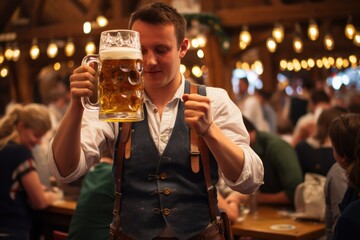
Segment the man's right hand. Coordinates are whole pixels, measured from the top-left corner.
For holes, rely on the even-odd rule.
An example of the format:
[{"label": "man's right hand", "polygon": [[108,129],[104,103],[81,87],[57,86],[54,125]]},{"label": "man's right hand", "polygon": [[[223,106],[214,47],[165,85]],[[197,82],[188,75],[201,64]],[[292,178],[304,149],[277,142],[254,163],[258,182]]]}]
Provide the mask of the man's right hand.
[{"label": "man's right hand", "polygon": [[70,77],[69,82],[70,80],[70,85],[71,97],[73,101],[82,103],[81,102],[81,97],[91,97],[96,89],[95,82],[95,76],[96,72],[92,65],[94,64],[89,65],[83,65],[75,69]]}]

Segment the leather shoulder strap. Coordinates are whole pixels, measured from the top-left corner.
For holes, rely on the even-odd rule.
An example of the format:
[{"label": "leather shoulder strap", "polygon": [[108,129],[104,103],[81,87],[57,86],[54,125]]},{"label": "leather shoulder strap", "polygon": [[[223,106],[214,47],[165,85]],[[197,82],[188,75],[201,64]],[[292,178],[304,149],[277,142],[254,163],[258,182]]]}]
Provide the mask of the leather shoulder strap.
[{"label": "leather shoulder strap", "polygon": [[116,239],[117,234],[120,228],[120,215],[119,210],[120,212],[121,198],[121,181],[123,169],[123,159],[131,157],[130,156],[129,144],[131,148],[131,122],[123,122],[119,128],[120,134],[117,141],[117,156],[116,154],[117,166],[115,176],[115,201],[113,211],[113,221],[110,226],[110,239]]},{"label": "leather shoulder strap", "polygon": [[[196,132],[192,129],[190,129],[190,136],[191,158],[191,165],[194,172],[199,172],[199,157],[201,154],[201,158],[207,191],[211,217],[212,222],[215,222],[216,218],[216,210],[214,197],[215,189],[211,182],[210,166],[209,159],[209,150],[203,138],[198,136]],[[190,93],[197,93],[206,96],[206,89],[204,85],[198,85],[190,83]]]}]

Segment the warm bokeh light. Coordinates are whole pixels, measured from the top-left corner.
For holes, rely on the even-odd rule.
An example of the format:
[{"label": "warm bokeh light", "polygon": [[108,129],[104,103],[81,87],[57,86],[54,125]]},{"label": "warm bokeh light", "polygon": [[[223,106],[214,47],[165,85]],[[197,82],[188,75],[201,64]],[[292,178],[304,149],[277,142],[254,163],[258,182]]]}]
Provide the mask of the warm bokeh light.
[{"label": "warm bokeh light", "polygon": [[0,70],[0,76],[4,78],[8,75],[8,69],[6,67],[2,67]]},{"label": "warm bokeh light", "polygon": [[180,71],[183,75],[184,74],[187,68],[186,67],[184,64],[181,64],[180,67]]},{"label": "warm bokeh light", "polygon": [[348,39],[352,40],[354,37],[356,31],[355,27],[352,23],[348,23],[345,27],[345,35]]},{"label": "warm bokeh light", "polygon": [[358,31],[357,30],[354,36],[353,41],[356,46],[360,46],[360,32]]},{"label": "warm bokeh light", "polygon": [[59,71],[61,67],[61,64],[59,62],[55,62],[57,63],[54,63],[53,68],[55,71]]},{"label": "warm bokeh light", "polygon": [[108,25],[108,21],[107,18],[101,15],[97,17],[96,20],[97,23],[99,27],[104,27]]},{"label": "warm bokeh light", "polygon": [[94,42],[90,41],[86,44],[85,49],[86,54],[94,54],[96,51],[96,46]]},{"label": "warm bokeh light", "polygon": [[274,53],[275,52],[277,48],[277,44],[275,40],[271,37],[269,37],[266,42],[267,49],[270,50],[268,51]]},{"label": "warm bokeh light", "polygon": [[284,27],[280,24],[276,23],[272,31],[272,36],[274,40],[278,43],[281,43],[283,41],[284,37]]},{"label": "warm bokeh light", "polygon": [[58,48],[55,42],[52,41],[48,46],[47,50],[47,54],[49,58],[55,58],[57,56],[58,52]]},{"label": "warm bokeh light", "polygon": [[5,58],[1,48],[0,49],[0,64],[2,64],[4,62]]},{"label": "warm bokeh light", "polygon": [[313,68],[315,66],[315,62],[314,59],[310,58],[307,60],[308,67],[309,66],[311,68]]},{"label": "warm bokeh light", "polygon": [[83,30],[84,34],[89,34],[91,32],[92,28],[91,23],[87,21],[88,22],[84,22],[83,26]]},{"label": "warm bokeh light", "polygon": [[202,72],[199,66],[196,65],[192,67],[192,71],[191,71],[194,76],[198,78],[202,76]]},{"label": "warm bokeh light", "polygon": [[241,42],[245,44],[247,47],[251,42],[252,38],[247,26],[243,26],[242,30],[239,35],[239,42]]},{"label": "warm bokeh light", "polygon": [[72,40],[73,39],[69,39],[66,44],[65,47],[65,55],[68,57],[70,57],[74,55],[75,51],[75,45]]},{"label": "warm bokeh light", "polygon": [[197,56],[200,58],[204,58],[204,54],[203,50],[199,49],[197,52]]},{"label": "warm bokeh light", "polygon": [[12,48],[11,49],[10,45],[8,45],[5,50],[4,54],[5,58],[7,61],[11,61],[13,57],[13,53],[14,55]]},{"label": "warm bokeh light", "polygon": [[31,48],[30,48],[29,52],[31,59],[35,60],[36,59],[38,58],[40,54],[40,50],[37,42],[37,39],[33,39]]},{"label": "warm bokeh light", "polygon": [[293,42],[293,47],[295,52],[297,53],[301,53],[303,49],[303,43],[300,37],[294,37]]},{"label": "warm bokeh light", "polygon": [[324,37],[324,45],[326,49],[330,51],[333,50],[335,45],[333,37],[329,34],[326,34]]},{"label": "warm bokeh light", "polygon": [[317,40],[319,36],[319,31],[317,23],[316,24],[315,20],[310,20],[309,26],[308,27],[308,31],[307,31],[309,39],[313,41]]},{"label": "warm bokeh light", "polygon": [[21,52],[18,46],[16,44],[13,49],[13,53],[12,60],[16,62],[20,58]]}]

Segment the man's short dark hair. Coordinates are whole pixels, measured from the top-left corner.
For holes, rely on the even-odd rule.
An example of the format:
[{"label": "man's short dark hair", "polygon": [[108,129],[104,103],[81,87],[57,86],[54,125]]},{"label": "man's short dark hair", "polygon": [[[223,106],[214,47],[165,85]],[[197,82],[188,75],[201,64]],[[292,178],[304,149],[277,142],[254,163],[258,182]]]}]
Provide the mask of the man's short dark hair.
[{"label": "man's short dark hair", "polygon": [[129,24],[129,28],[131,29],[133,25],[136,20],[140,20],[147,23],[157,25],[157,24],[164,25],[174,25],[174,29],[177,39],[177,45],[179,49],[180,46],[185,37],[186,27],[186,19],[173,7],[161,2],[155,2],[143,6],[131,14]]}]

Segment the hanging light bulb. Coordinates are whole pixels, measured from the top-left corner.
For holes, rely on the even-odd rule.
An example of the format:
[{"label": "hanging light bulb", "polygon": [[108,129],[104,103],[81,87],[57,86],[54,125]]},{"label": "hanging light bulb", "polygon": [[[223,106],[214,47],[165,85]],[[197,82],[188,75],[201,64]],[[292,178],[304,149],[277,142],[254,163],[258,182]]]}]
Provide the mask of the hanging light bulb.
[{"label": "hanging light bulb", "polygon": [[53,58],[55,58],[57,56],[58,52],[58,48],[55,42],[53,41],[51,41],[49,45],[48,44],[47,53],[48,57]]},{"label": "hanging light bulb", "polygon": [[1,68],[0,69],[0,77],[4,78],[7,77],[7,76],[9,72],[8,68],[5,66]]},{"label": "hanging light bulb", "polygon": [[68,57],[70,57],[74,55],[75,50],[75,46],[72,39],[70,38],[69,38],[66,44],[64,49],[65,51],[65,55]]},{"label": "hanging light bulb", "polygon": [[90,33],[92,29],[91,22],[87,21],[88,22],[84,22],[83,26],[83,30],[84,34],[89,34]]},{"label": "hanging light bulb", "polygon": [[360,31],[356,31],[356,33],[354,35],[353,41],[356,46],[360,47]]},{"label": "hanging light bulb", "polygon": [[242,50],[246,49],[247,46],[244,42],[240,41],[239,44],[239,48]]},{"label": "hanging light bulb", "polygon": [[13,51],[9,43],[8,43],[5,50],[4,54],[5,58],[7,61],[11,61],[13,57]]},{"label": "hanging light bulb", "polygon": [[347,23],[345,27],[345,35],[348,39],[352,40],[354,37],[356,31],[355,27],[352,23],[352,17],[350,16],[349,15]]},{"label": "hanging light bulb", "polygon": [[274,26],[273,30],[272,31],[272,36],[274,40],[278,43],[281,43],[283,41],[284,37],[284,28],[281,24],[277,23]]},{"label": "hanging light bulb", "polygon": [[37,40],[35,37],[32,41],[32,45],[29,51],[29,52],[31,59],[35,60],[36,59],[39,57],[40,51],[37,41]]},{"label": "hanging light bulb", "polygon": [[268,48],[269,52],[273,53],[275,52],[277,48],[277,44],[275,40],[271,37],[269,37],[266,42],[267,50]]},{"label": "hanging light bulb", "polygon": [[298,22],[297,24],[296,22],[295,26],[293,42],[293,47],[295,52],[297,53],[301,53],[303,49],[303,42],[301,38],[301,28]]},{"label": "hanging light bulb", "polygon": [[15,43],[12,50],[13,50],[13,54],[12,59],[14,62],[18,61],[19,57],[20,59],[21,52],[17,44]]},{"label": "hanging light bulb", "polygon": [[96,51],[96,46],[94,42],[92,41],[90,41],[86,44],[85,49],[86,54],[94,54]]},{"label": "hanging light bulb", "polygon": [[334,45],[335,47],[333,36],[332,38],[331,34],[327,33],[326,35],[325,33],[324,40],[324,45],[326,49],[330,51],[334,49]]},{"label": "hanging light bulb", "polygon": [[0,64],[2,64],[4,62],[5,58],[4,56],[2,47],[0,45]]},{"label": "hanging light bulb", "polygon": [[249,34],[248,28],[247,26],[243,26],[243,28],[241,32],[240,33],[239,38],[239,42],[243,42],[247,47],[251,42],[252,38],[250,32]]},{"label": "hanging light bulb", "polygon": [[307,31],[309,39],[313,41],[317,40],[319,36],[319,31],[317,23],[316,24],[315,20],[311,19],[308,27],[308,31]]},{"label": "hanging light bulb", "polygon": [[301,53],[303,49],[303,44],[302,40],[299,36],[295,36],[293,40],[293,47],[295,52],[297,53]]},{"label": "hanging light bulb", "polygon": [[107,26],[108,25],[108,21],[107,18],[101,15],[96,18],[96,23],[97,21],[98,26],[103,27]]}]

